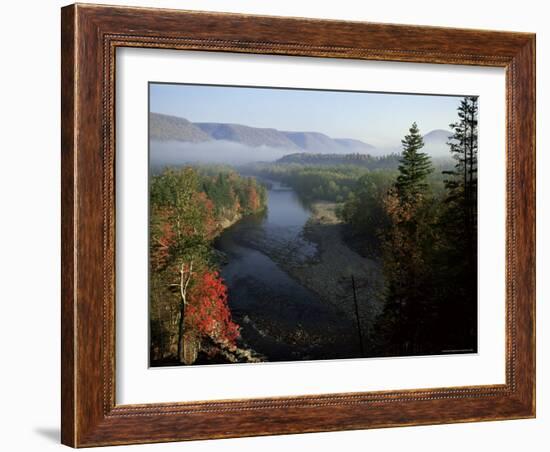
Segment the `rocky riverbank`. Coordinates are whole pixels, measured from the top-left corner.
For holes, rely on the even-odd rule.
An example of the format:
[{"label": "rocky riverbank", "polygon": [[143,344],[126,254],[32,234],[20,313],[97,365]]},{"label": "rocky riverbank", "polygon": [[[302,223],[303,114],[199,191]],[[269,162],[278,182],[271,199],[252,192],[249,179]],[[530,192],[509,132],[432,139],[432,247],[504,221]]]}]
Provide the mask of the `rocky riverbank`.
[{"label": "rocky riverbank", "polygon": [[354,294],[352,282],[352,275],[355,283],[355,294],[358,304],[363,335],[366,339],[374,324],[376,318],[383,308],[383,279],[380,263],[375,260],[364,257],[347,246],[343,239],[343,225],[335,213],[337,203],[317,202],[311,206],[312,214],[304,228],[303,234],[305,239],[317,244],[317,252],[315,256],[305,262],[297,262],[291,259],[278,262],[281,267],[305,287],[315,292],[324,302],[332,304],[343,310],[351,317],[355,317]]},{"label": "rocky riverbank", "polygon": [[315,291],[305,287],[292,271],[294,267],[306,266],[309,261],[316,262],[318,246],[304,236],[304,228],[311,215],[310,209],[302,204],[290,189],[272,188],[269,193],[267,212],[263,215],[245,217],[235,225],[225,230],[216,241],[216,249],[226,256],[225,264],[221,268],[221,275],[227,285],[229,293],[229,303],[234,321],[241,326],[241,340],[239,347],[252,348],[270,361],[280,361],[353,358],[359,356],[357,324],[355,316],[350,316],[335,304],[321,299]]}]

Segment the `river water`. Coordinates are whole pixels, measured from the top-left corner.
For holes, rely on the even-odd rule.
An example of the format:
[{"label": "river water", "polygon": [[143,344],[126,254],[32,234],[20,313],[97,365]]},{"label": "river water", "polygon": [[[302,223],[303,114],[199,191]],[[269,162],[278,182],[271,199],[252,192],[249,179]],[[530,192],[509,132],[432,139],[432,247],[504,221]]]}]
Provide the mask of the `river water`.
[{"label": "river water", "polygon": [[226,254],[228,263],[222,267],[221,274],[228,288],[230,306],[234,321],[240,325],[243,344],[260,354],[268,361],[278,361],[343,358],[357,356],[358,348],[353,320],[333,305],[322,302],[316,294],[302,285],[283,269],[285,262],[303,266],[317,255],[317,245],[307,240],[303,234],[303,229],[310,215],[309,209],[303,205],[292,190],[276,182],[269,182],[267,211],[262,214],[246,217],[222,233],[216,242],[216,248]]}]

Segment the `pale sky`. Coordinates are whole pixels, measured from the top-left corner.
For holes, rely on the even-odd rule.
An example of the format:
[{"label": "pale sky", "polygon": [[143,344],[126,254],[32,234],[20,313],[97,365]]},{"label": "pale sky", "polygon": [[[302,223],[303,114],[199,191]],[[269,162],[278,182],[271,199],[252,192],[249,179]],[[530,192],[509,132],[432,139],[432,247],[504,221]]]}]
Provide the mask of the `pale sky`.
[{"label": "pale sky", "polygon": [[288,131],[313,131],[323,133],[333,138],[352,138],[359,139],[379,147],[398,145],[413,121],[417,122],[422,134],[438,129],[450,130],[449,124],[457,119],[456,110],[462,97],[455,96],[395,94],[380,93],[290,89],[258,88],[150,83],[150,111],[182,117],[193,122],[217,122],[241,124],[256,127],[265,127]]}]

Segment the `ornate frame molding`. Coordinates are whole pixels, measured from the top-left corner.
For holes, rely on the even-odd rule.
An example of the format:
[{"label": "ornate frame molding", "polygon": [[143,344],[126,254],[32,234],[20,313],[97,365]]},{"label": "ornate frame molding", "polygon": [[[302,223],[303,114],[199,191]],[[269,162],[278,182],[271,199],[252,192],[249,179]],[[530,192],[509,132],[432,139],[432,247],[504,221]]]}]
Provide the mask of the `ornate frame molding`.
[{"label": "ornate frame molding", "polygon": [[[288,433],[534,417],[535,411],[535,36],[530,34],[256,16],[84,5],[77,4],[62,8],[62,413],[62,442],[73,447]],[[142,47],[170,49],[272,54],[506,67],[507,145],[506,292],[506,384],[499,385],[309,396],[139,405],[115,405],[115,393],[115,94],[116,49],[120,47]]]}]

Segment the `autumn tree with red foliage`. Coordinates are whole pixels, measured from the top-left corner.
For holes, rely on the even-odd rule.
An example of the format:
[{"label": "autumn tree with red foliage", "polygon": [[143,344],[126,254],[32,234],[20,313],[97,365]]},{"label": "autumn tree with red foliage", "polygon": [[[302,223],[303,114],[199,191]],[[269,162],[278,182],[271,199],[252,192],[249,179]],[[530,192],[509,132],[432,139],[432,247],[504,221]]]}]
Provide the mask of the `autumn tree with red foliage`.
[{"label": "autumn tree with red foliage", "polygon": [[204,192],[199,192],[193,195],[193,201],[202,214],[202,226],[204,229],[204,235],[207,240],[212,240],[217,234],[219,227],[216,221],[214,214],[214,204],[207,196]]},{"label": "autumn tree with red foliage", "polygon": [[258,194],[254,185],[250,184],[247,188],[248,205],[249,211],[253,212],[257,211],[260,207],[260,199]]},{"label": "autumn tree with red foliage", "polygon": [[231,320],[231,314],[228,306],[227,289],[222,279],[217,271],[205,270],[195,276],[193,285],[189,292],[189,301],[185,323],[188,330],[196,331],[197,335],[208,337],[214,341],[221,344],[234,346],[236,340],[239,336],[239,326]]},{"label": "autumn tree with red foliage", "polygon": [[178,169],[168,169],[152,178],[150,194],[151,205],[150,216],[150,280],[151,352],[152,360],[173,359],[191,365],[202,351],[209,354],[215,352],[216,348],[234,348],[239,334],[239,326],[232,321],[227,298],[227,289],[217,270],[212,251],[212,242],[227,221],[260,210],[265,199],[265,189],[252,178],[243,178],[233,172],[210,175],[190,167]]}]

